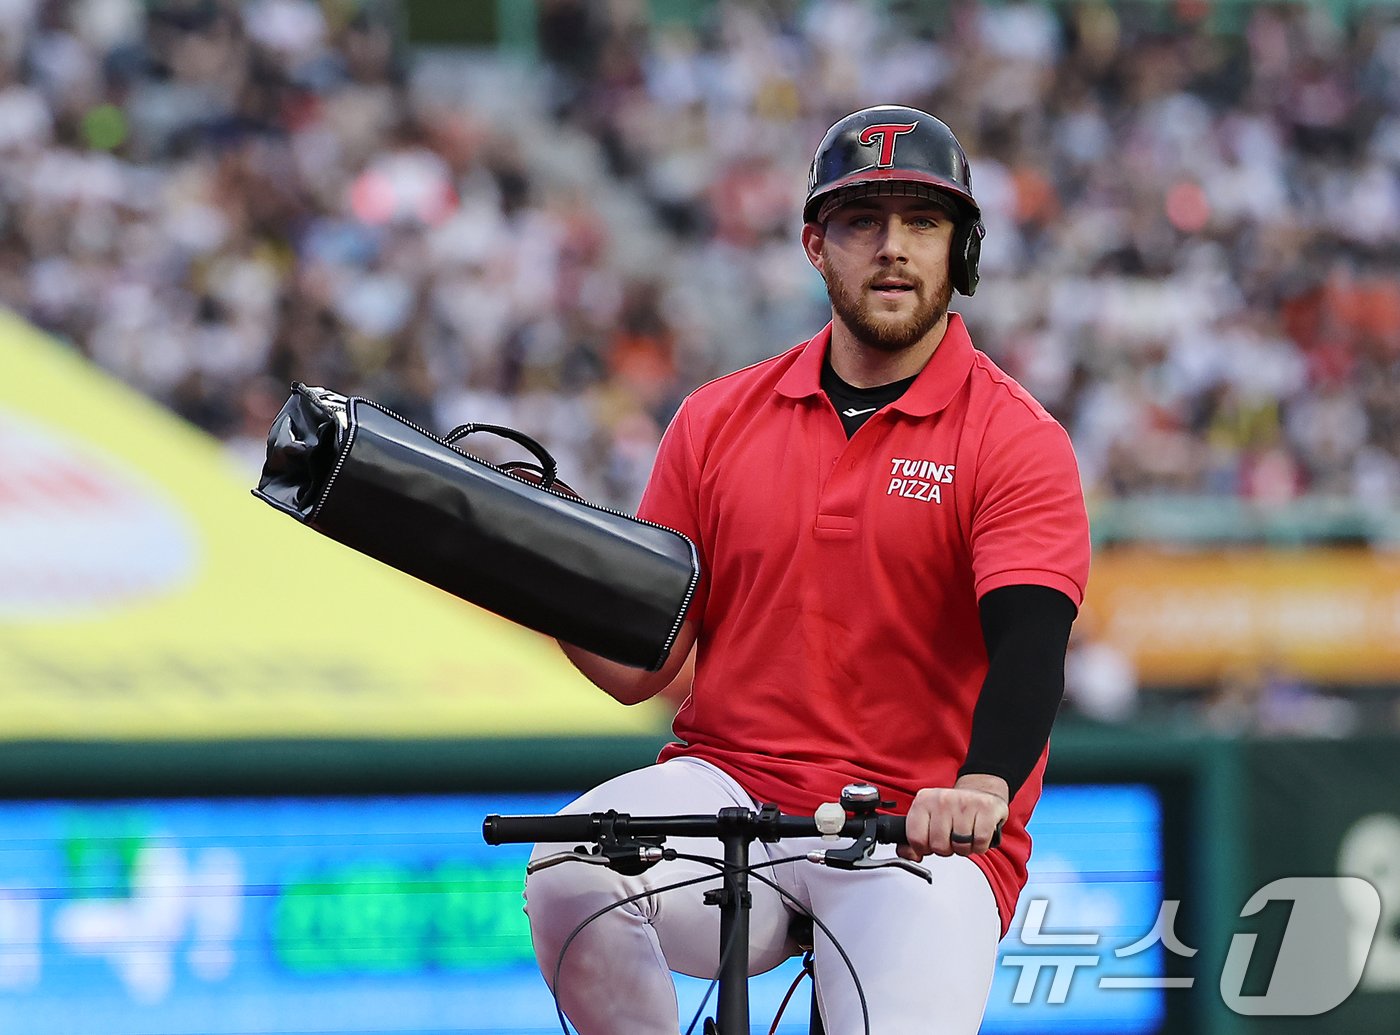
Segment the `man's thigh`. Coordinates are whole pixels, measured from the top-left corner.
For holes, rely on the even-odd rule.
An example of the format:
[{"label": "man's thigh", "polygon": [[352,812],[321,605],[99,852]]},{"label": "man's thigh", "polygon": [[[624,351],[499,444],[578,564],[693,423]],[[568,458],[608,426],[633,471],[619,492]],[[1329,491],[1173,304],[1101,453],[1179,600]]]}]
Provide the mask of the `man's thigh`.
[{"label": "man's thigh", "polygon": [[[632,906],[652,927],[670,969],[695,976],[713,977],[720,957],[718,907],[703,903],[704,892],[721,886],[720,868],[705,862],[680,859],[659,863],[638,876],[627,877],[590,864],[566,862],[527,879],[526,897],[533,924],[568,925],[570,930],[605,903],[648,892]],[[623,774],[593,789],[561,810],[562,814],[614,810],[637,816],[684,814],[708,815],[730,807],[754,808],[754,803],[731,778],[708,764],[686,758]],[[750,971],[756,973],[777,966],[789,953],[787,930],[790,914],[778,893],[760,882],[751,882]],[[716,838],[669,838],[665,845],[682,854],[719,861],[723,849]],[[543,878],[567,885],[551,889],[549,909],[567,914],[543,918],[531,897],[531,886]],[[532,852],[532,861],[575,847],[570,844],[540,844]],[[765,859],[765,845],[751,844],[751,863]],[[672,891],[668,886],[698,878],[707,878]]]},{"label": "man's thigh", "polygon": [[[933,872],[933,885],[897,868],[853,872],[811,867],[801,871],[813,912],[829,927],[854,964],[870,1013],[870,1030],[885,1035],[973,1035],[978,1031],[992,979],[1001,927],[994,896],[980,868],[968,859],[930,857],[923,862]],[[828,1035],[860,1035],[864,1030],[862,1014],[849,969],[823,933],[816,932],[818,991]],[[892,855],[892,847],[881,846],[878,855]]]}]

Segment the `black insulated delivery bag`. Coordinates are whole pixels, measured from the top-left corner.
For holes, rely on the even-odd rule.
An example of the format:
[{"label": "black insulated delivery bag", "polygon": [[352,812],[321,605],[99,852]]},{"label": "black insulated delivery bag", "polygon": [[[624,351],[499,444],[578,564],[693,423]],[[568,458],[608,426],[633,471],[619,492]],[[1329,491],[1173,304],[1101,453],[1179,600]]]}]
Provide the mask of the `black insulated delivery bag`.
[{"label": "black insulated delivery bag", "polygon": [[[700,576],[694,543],[678,532],[582,501],[558,483],[555,460],[533,438],[495,425],[464,425],[441,439],[405,421],[374,402],[296,383],[269,431],[266,462],[255,495],[326,536],[503,617],[618,662],[654,671],[665,664]],[[480,430],[518,441],[539,459],[538,484],[507,472],[524,464],[496,466],[454,448],[451,443]]]}]

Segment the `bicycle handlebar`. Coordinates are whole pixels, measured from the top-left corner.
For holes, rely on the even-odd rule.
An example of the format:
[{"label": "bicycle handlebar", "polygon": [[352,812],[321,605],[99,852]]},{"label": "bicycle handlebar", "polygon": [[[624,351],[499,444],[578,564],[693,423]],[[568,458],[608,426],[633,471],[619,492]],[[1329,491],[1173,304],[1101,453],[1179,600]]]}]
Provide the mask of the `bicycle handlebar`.
[{"label": "bicycle handlebar", "polygon": [[[740,1032],[750,1030],[746,979],[748,961],[749,841],[774,843],[786,838],[852,839],[851,845],[825,847],[804,853],[809,862],[845,870],[900,868],[931,884],[933,877],[927,868],[901,858],[873,858],[875,843],[906,844],[906,816],[878,814],[878,807],[891,807],[871,784],[851,783],[842,788],[840,802],[824,803],[814,815],[785,815],[774,805],[723,808],[713,814],[640,817],[612,811],[585,814],[486,816],[482,824],[483,838],[487,844],[593,842],[595,849],[558,852],[530,862],[529,873],[575,860],[605,865],[622,874],[636,876],[662,860],[682,857],[675,850],[661,847],[667,837],[715,838],[723,842],[725,888],[708,893],[703,901],[720,907],[721,968],[717,978],[719,985],[718,1026],[707,1022],[706,1031]],[[860,997],[866,1033],[870,1032],[869,1015],[855,969],[830,930],[813,916],[814,925],[821,926],[845,961]],[[557,986],[564,952],[577,933],[601,911],[579,925],[564,943],[555,972]]]},{"label": "bicycle handlebar", "polygon": [[[591,814],[487,816],[483,823],[483,836],[487,844],[573,842],[596,842],[608,835],[623,837],[720,837],[748,826],[756,836],[765,841],[785,838],[822,836],[813,817],[779,814],[775,816],[738,809],[710,815],[636,817],[623,813],[596,812]],[[904,844],[905,840],[905,816],[879,814],[876,818],[876,839],[882,843]],[[865,819],[857,817],[847,819],[837,837],[850,838],[860,837],[865,830]],[[747,813],[747,820],[736,813]]]}]

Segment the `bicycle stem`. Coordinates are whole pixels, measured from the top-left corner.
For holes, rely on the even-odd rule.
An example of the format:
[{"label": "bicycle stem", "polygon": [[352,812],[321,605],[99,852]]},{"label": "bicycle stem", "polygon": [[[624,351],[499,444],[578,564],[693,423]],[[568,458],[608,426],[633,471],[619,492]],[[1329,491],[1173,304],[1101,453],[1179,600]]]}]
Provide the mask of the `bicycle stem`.
[{"label": "bicycle stem", "polygon": [[749,821],[751,814],[747,809],[723,809],[719,816],[725,865],[724,884],[719,896],[721,968],[719,974],[717,1017],[719,1035],[748,1035],[750,1020],[747,978],[750,914],[752,899],[748,886],[748,847],[754,836]]}]

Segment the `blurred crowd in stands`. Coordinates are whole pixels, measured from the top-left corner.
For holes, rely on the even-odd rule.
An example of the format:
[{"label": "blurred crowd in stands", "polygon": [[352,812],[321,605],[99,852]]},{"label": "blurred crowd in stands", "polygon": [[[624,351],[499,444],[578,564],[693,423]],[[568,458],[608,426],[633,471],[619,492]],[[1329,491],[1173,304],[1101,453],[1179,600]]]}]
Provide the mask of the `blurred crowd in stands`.
[{"label": "blurred crowd in stands", "polygon": [[987,226],[981,291],[957,302],[981,347],[1036,393],[1072,431],[1093,500],[1171,491],[1277,502],[1316,492],[1384,508],[1400,498],[1400,16],[1380,6],[1335,21],[1323,6],[1095,3],[924,4],[892,0],[715,0],[692,19],[659,20],[644,0],[534,0],[537,53],[417,51],[406,44],[404,11],[388,0],[0,0],[0,300],[216,435],[255,465],[267,425],[293,379],[370,395],[415,421],[441,429],[467,419],[511,424],[545,439],[580,492],[617,507],[635,506],[661,431],[683,394],[705,379],[796,344],[824,322],[825,292],[796,244],[807,160],[826,125],[852,109],[893,99],[937,112],[967,145]]},{"label": "blurred crowd in stands", "polygon": [[[657,6],[694,17],[659,18],[645,0],[533,0],[533,48],[413,48],[405,9],[391,0],[0,0],[0,301],[225,441],[254,478],[267,429],[292,379],[366,395],[438,431],[469,420],[512,425],[539,437],[558,455],[564,477],[590,499],[627,510],[636,505],[663,427],[686,392],[705,380],[803,341],[826,321],[825,290],[797,245],[807,161],[826,126],[854,108],[892,100],[929,109],[951,125],[969,151],[987,230],[978,296],[956,300],[980,346],[1032,390],[1073,433],[1091,502],[1172,493],[1280,504],[1310,493],[1380,510],[1400,504],[1400,11],[1359,6],[1339,21],[1324,7],[1258,3],[916,3],[903,0],[734,0]],[[1319,703],[1285,678],[1224,679],[1206,715],[1219,729],[1317,726]],[[1070,659],[1069,702],[1083,715],[1116,722],[1135,710],[1137,679],[1122,653],[1084,633]]]}]

